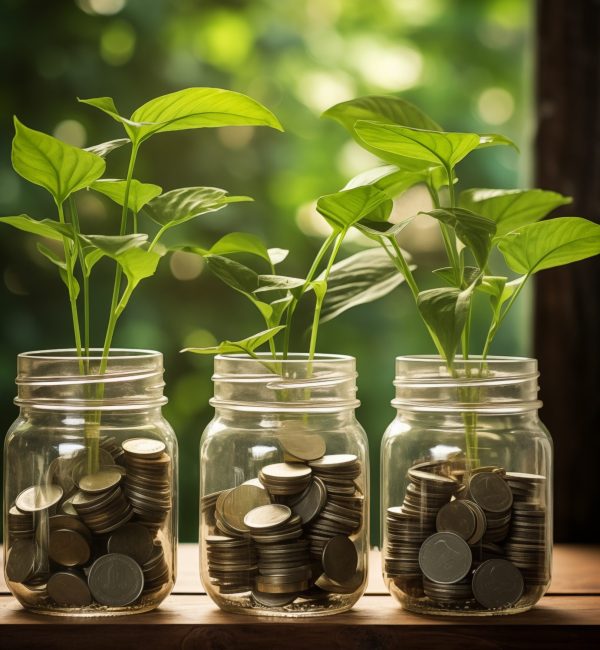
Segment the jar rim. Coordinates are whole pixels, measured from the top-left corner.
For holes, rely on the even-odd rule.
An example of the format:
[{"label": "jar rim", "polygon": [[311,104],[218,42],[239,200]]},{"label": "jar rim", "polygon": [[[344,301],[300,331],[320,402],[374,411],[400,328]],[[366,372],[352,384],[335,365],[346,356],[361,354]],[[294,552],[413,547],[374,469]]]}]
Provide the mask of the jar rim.
[{"label": "jar rim", "polygon": [[[464,364],[480,364],[483,362],[492,362],[500,364],[506,364],[522,362],[532,362],[537,363],[537,359],[533,357],[494,355],[489,355],[484,359],[482,355],[470,355],[468,359],[464,359],[461,355],[456,355],[454,360]],[[400,361],[428,362],[444,362],[444,360],[440,355],[430,354],[418,354],[416,355],[398,355],[395,361]]]},{"label": "jar rim", "polygon": [[[104,357],[102,348],[90,348],[90,352],[98,352],[98,354],[78,355],[76,348],[58,348],[56,349],[50,349],[36,350],[23,352],[18,354],[18,358],[22,358],[38,360],[65,361],[101,361]],[[110,348],[107,357],[113,361],[139,359],[152,359],[162,356],[161,352],[149,349],[123,348]]]},{"label": "jar rim", "polygon": [[[269,352],[260,352],[255,355],[261,360],[284,362],[287,364],[306,363],[310,361],[308,353],[296,352],[289,352],[285,358],[282,353],[278,353],[274,356]],[[355,357],[350,355],[323,353],[315,353],[312,360],[315,361],[329,361],[333,362],[338,361],[355,361]],[[215,360],[235,360],[256,362],[256,358],[246,353],[229,353],[225,354],[220,354],[215,356]]]}]

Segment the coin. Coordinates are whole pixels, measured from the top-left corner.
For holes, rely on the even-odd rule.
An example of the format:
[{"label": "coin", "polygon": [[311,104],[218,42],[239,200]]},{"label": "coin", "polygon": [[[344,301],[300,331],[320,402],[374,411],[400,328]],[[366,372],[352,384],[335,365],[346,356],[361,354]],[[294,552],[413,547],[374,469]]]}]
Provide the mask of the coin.
[{"label": "coin", "polygon": [[467,543],[457,534],[450,532],[439,532],[428,537],[420,548],[419,557],[419,565],[425,576],[436,583],[449,584],[459,582],[468,574],[472,563],[472,553]]},{"label": "coin", "polygon": [[142,591],[144,584],[144,575],[140,566],[131,557],[116,553],[110,553],[99,558],[91,566],[88,578],[88,585],[95,600],[104,605],[116,607],[126,606],[136,601]]},{"label": "coin", "polygon": [[304,492],[295,500],[289,503],[292,511],[300,516],[304,525],[308,524],[316,518],[327,502],[327,490],[324,483],[318,477],[314,477]]},{"label": "coin", "polygon": [[133,558],[138,564],[142,565],[149,560],[154,549],[153,538],[151,534],[146,527],[138,523],[128,523],[114,531],[108,540],[107,549],[109,553],[119,553]]},{"label": "coin", "polygon": [[49,557],[56,563],[66,567],[71,567],[80,566],[86,563],[90,557],[90,547],[85,537],[76,531],[69,529],[58,529],[56,530],[51,530],[49,537],[48,552]]},{"label": "coin", "polygon": [[446,503],[438,512],[436,519],[437,532],[454,532],[467,542],[475,533],[477,528],[477,520],[474,512],[464,501],[457,500]]},{"label": "coin", "polygon": [[252,485],[243,484],[233,489],[226,494],[221,505],[221,510],[222,518],[230,529],[240,533],[245,533],[249,532],[249,528],[244,522],[245,516],[251,511],[261,506],[268,506],[271,502],[270,496],[266,490]]},{"label": "coin", "polygon": [[313,461],[319,459],[325,454],[326,448],[326,444],[324,438],[318,434],[302,433],[293,433],[287,432],[277,436],[284,449],[289,455],[300,460],[307,461]]},{"label": "coin", "polygon": [[82,476],[79,481],[79,488],[85,492],[94,494],[95,493],[102,492],[115,487],[119,484],[122,478],[122,474],[119,470],[113,469],[108,469],[104,468],[96,473]]},{"label": "coin", "polygon": [[92,597],[86,581],[83,577],[73,572],[63,571],[52,573],[47,583],[47,589],[50,596],[58,605],[70,607],[88,607],[92,602]]},{"label": "coin", "polygon": [[471,476],[468,487],[472,498],[485,512],[500,513],[509,510],[512,505],[513,497],[510,487],[500,474],[493,472],[482,472]]},{"label": "coin", "polygon": [[52,507],[60,500],[63,494],[62,488],[56,485],[51,484],[49,485],[39,485],[33,486],[22,491],[17,497],[15,503],[17,508],[22,512],[38,512]]},{"label": "coin", "polygon": [[59,515],[55,515],[49,518],[49,525],[50,531],[61,529],[70,529],[79,533],[89,542],[91,542],[92,536],[90,531],[80,519],[76,516],[72,516],[60,514]]},{"label": "coin", "polygon": [[315,580],[315,585],[326,592],[338,594],[350,594],[356,592],[361,587],[364,578],[362,572],[358,572],[348,581],[340,584],[332,580],[324,573]]},{"label": "coin", "polygon": [[122,447],[125,452],[132,455],[132,456],[147,459],[158,458],[166,449],[166,445],[161,441],[149,438],[132,438],[122,442]]},{"label": "coin", "polygon": [[292,515],[292,511],[288,506],[281,504],[272,504],[257,507],[246,514],[244,518],[244,523],[250,530],[258,530],[274,528],[288,521]]},{"label": "coin", "polygon": [[313,468],[328,469],[346,467],[354,465],[358,461],[358,457],[353,454],[329,454],[331,455],[326,455],[316,460],[309,462],[309,466]]},{"label": "coin", "polygon": [[23,583],[33,576],[35,567],[36,549],[34,542],[30,540],[17,540],[11,544],[9,549],[5,567],[6,575],[9,581]]},{"label": "coin", "polygon": [[289,593],[278,594],[270,593],[263,593],[254,589],[251,595],[255,602],[266,607],[283,607],[292,603],[296,598],[298,594],[296,593],[289,594]]},{"label": "coin", "polygon": [[524,587],[523,578],[519,570],[510,562],[504,559],[491,559],[482,563],[476,570],[473,577],[472,588],[476,599],[485,608],[493,609],[513,606],[520,600]]},{"label": "coin", "polygon": [[355,544],[347,537],[339,535],[330,539],[325,545],[322,556],[322,563],[326,576],[338,583],[344,583],[352,579],[356,572],[358,564],[358,553]]}]

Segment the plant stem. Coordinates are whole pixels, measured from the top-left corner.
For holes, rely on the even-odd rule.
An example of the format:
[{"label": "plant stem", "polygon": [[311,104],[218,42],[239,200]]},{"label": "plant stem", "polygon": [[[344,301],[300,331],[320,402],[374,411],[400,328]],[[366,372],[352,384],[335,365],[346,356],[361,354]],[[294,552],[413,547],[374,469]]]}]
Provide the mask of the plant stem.
[{"label": "plant stem", "polygon": [[[83,288],[84,310],[84,349],[86,372],[89,373],[90,336],[90,306],[89,283],[89,276],[85,268],[85,261],[82,247],[78,239],[77,242],[77,248],[80,266],[82,273]],[[77,208],[74,199],[70,195],[69,202],[71,221],[77,236],[81,233],[79,218]]]},{"label": "plant stem", "polygon": [[148,248],[148,251],[152,251],[159,241],[162,236],[166,231],[169,227],[169,225],[166,225],[161,227],[153,239]]},{"label": "plant stem", "polygon": [[416,301],[418,297],[419,290],[411,270],[395,237],[391,236],[389,240],[396,254],[396,259],[399,267],[408,285],[415,300]]},{"label": "plant stem", "polygon": [[332,232],[327,238],[319,250],[307,275],[305,282],[301,287],[298,296],[294,297],[288,308],[286,318],[286,327],[284,331],[283,356],[284,361],[288,357],[290,338],[291,326],[294,312],[299,301],[305,292],[313,278],[324,256],[337,236],[337,232]]},{"label": "plant stem", "polygon": [[[317,295],[309,348],[309,361],[313,361],[316,348],[320,317],[324,296]],[[331,254],[326,268],[324,274],[324,281],[327,283],[330,272],[341,246],[347,231],[346,228],[338,234]]]}]

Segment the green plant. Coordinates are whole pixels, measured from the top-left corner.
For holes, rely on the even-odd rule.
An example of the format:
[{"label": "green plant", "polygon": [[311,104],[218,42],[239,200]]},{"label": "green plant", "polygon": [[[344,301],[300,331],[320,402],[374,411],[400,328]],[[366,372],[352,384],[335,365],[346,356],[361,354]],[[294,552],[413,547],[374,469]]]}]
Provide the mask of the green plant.
[{"label": "green plant", "polygon": [[[113,290],[103,342],[99,374],[105,374],[116,325],[138,284],[155,273],[165,249],[160,242],[167,231],[201,215],[219,210],[232,202],[251,200],[247,197],[229,196],[225,190],[207,187],[189,187],[164,192],[158,185],[143,183],[133,177],[141,145],[156,134],[178,130],[243,125],[260,125],[282,130],[280,123],[268,109],[246,95],[215,88],[188,88],[150,100],[134,111],[130,118],[120,116],[111,97],[79,100],[104,112],[122,125],[127,137],[100,144],[84,150],[67,144],[51,136],[27,127],[15,117],[15,134],[12,147],[12,163],[15,171],[27,180],[46,189],[54,200],[58,218],[38,220],[24,214],[0,218],[1,222],[41,237],[47,241],[38,244],[38,250],[56,267],[67,288],[76,350],[82,375],[90,372],[89,359],[91,342],[90,321],[90,280],[92,272],[101,259],[108,258],[115,263]],[[82,231],[74,195],[79,191],[95,191],[104,194],[122,208],[117,235],[86,234]],[[132,146],[125,180],[101,178],[105,171],[105,158],[112,150],[127,145]],[[98,462],[99,414],[92,414],[86,428],[90,471],[96,471]],[[148,231],[141,231],[140,214],[147,215]],[[79,294],[83,296],[83,337],[80,318]],[[104,386],[99,382],[97,397],[102,397]]]},{"label": "green plant", "polygon": [[[348,185],[352,187],[369,186],[377,188],[394,199],[416,184],[425,183],[435,208],[425,213],[438,221],[449,265],[434,271],[443,286],[421,291],[397,241],[397,235],[415,216],[399,224],[387,224],[377,233],[361,220],[353,225],[375,239],[391,253],[399,271],[407,281],[419,313],[440,355],[453,375],[458,376],[455,359],[460,348],[463,359],[468,359],[471,352],[470,332],[473,302],[479,294],[488,298],[491,309],[490,322],[481,356],[481,372],[486,372],[486,359],[499,328],[531,276],[541,270],[581,260],[600,253],[600,225],[579,217],[560,217],[542,221],[554,208],[571,203],[571,199],[554,192],[537,189],[521,190],[467,189],[457,195],[457,165],[478,148],[515,145],[502,135],[444,132],[438,124],[414,105],[395,97],[368,96],[337,104],[323,114],[339,122],[363,148],[377,155],[386,164],[357,176]],[[478,464],[476,420],[465,412],[467,460],[471,466]],[[500,276],[492,271],[490,257],[495,248],[499,251],[507,268]],[[477,393],[468,391],[460,396],[465,403],[479,400]]]},{"label": "green plant", "polygon": [[[195,247],[184,247],[185,251],[202,255],[210,271],[226,284],[246,297],[261,314],[267,329],[257,334],[238,341],[224,341],[214,346],[183,350],[203,354],[216,354],[238,351],[257,357],[255,350],[268,343],[272,359],[286,359],[289,353],[290,337],[297,305],[304,296],[311,294],[315,297],[308,354],[309,361],[315,358],[319,325],[334,318],[354,306],[373,301],[393,290],[404,278],[395,271],[393,256],[387,248],[367,248],[336,263],[343,242],[349,230],[360,222],[376,225],[385,223],[392,209],[392,202],[388,195],[373,186],[361,186],[318,198],[316,209],[331,227],[331,232],[319,249],[305,277],[299,278],[276,274],[276,266],[287,257],[288,251],[280,249],[267,249],[259,239],[242,233],[229,233],[208,250]],[[231,258],[234,254],[248,254],[260,259],[268,273],[261,273]],[[283,339],[280,351],[276,345],[276,337],[281,333]],[[403,251],[403,259],[409,264],[407,254]]]}]

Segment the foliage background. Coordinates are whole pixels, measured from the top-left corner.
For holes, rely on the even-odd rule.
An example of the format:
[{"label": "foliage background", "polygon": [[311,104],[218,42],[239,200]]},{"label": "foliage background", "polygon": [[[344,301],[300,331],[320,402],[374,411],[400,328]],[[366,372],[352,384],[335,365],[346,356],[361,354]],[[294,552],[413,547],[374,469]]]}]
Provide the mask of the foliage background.
[{"label": "foliage background", "polygon": [[[246,93],[270,107],[284,124],[285,134],[243,127],[178,133],[156,137],[145,148],[135,176],[168,189],[189,185],[212,185],[256,199],[194,221],[177,240],[209,244],[229,230],[248,230],[264,237],[270,245],[293,250],[283,270],[295,276],[305,273],[324,233],[312,204],[319,195],[336,191],[354,174],[373,165],[371,157],[349,141],[341,127],[318,117],[327,106],[359,95],[397,93],[421,106],[449,130],[500,131],[520,144],[521,158],[508,150],[480,151],[459,168],[461,187],[512,187],[528,185],[532,72],[530,66],[532,1],[524,0],[298,0],[75,0],[2,0],[0,10],[0,213],[55,218],[50,200],[41,189],[28,185],[12,172],[9,156],[13,113],[30,126],[84,147],[121,136],[117,123],[76,102],[76,97],[113,96],[124,115],[152,97],[187,86],[219,86]],[[178,434],[181,449],[180,526],[182,541],[193,541],[197,534],[198,439],[211,414],[211,360],[177,353],[185,345],[208,345],[217,338],[241,338],[262,328],[251,308],[184,255],[164,262],[157,277],[141,286],[117,331],[115,346],[157,348],[165,353],[168,405],[164,412]],[[321,329],[319,350],[353,355],[358,358],[360,408],[358,416],[369,435],[372,458],[373,542],[378,540],[378,444],[390,419],[394,355],[433,352],[404,287],[377,304],[358,308]],[[26,235],[3,228],[0,238],[0,336],[0,430],[6,430],[17,413],[11,402],[14,395],[15,358],[19,351],[72,346],[66,291]],[[427,222],[421,222],[401,239],[420,267],[416,277],[424,283],[428,271],[441,265],[441,245]],[[520,355],[530,353],[529,296],[525,296],[496,342],[495,353]],[[77,197],[85,229],[115,233],[119,216],[114,206],[89,192]],[[94,324],[99,335],[105,326],[112,278],[107,266],[95,283]],[[127,154],[121,151],[110,155],[107,176],[124,177]],[[416,189],[397,210],[412,213],[424,196]],[[296,350],[308,346],[299,326],[294,342]],[[358,244],[350,240],[345,253],[353,252]],[[488,318],[482,305],[477,318]]]}]

